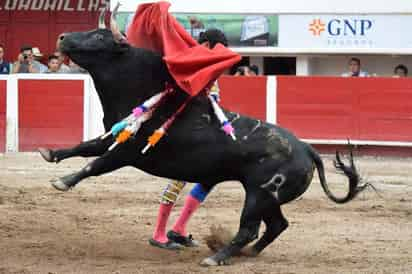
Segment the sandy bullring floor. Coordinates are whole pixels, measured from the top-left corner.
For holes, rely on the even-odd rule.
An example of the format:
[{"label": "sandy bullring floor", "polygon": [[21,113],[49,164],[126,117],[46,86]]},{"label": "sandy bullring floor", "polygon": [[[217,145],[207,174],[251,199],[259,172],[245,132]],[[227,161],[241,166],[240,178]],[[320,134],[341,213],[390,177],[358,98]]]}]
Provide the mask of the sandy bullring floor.
[{"label": "sandy bullring floor", "polygon": [[[87,179],[69,193],[56,192],[49,184],[50,180],[77,170],[87,163],[87,159],[71,159],[55,165],[47,163],[34,153],[0,155],[0,273],[243,273],[412,273],[412,159],[357,158],[357,163],[363,175],[380,190],[379,195],[369,189],[350,204],[337,205],[327,199],[320,187],[316,176],[308,192],[301,198],[282,208],[291,226],[257,258],[234,258],[232,265],[212,269],[199,267],[199,262],[211,253],[202,239],[209,234],[210,225],[221,224],[234,232],[237,228],[244,194],[238,183],[230,182],[219,185],[209,197],[189,225],[189,231],[202,243],[199,248],[175,252],[156,249],[148,245],[156,217],[159,194],[166,184],[166,180],[153,177],[135,169],[126,168],[108,175]],[[332,186],[338,184],[343,178],[333,172],[331,158],[324,157],[327,168],[327,177]],[[171,219],[174,220],[182,204],[182,195]]]}]

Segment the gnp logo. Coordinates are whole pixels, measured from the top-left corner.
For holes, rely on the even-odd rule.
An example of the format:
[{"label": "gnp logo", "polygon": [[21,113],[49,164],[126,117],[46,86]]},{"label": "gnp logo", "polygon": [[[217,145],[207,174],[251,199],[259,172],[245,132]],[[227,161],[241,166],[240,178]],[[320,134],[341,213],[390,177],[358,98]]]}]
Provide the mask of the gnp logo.
[{"label": "gnp logo", "polygon": [[309,25],[309,31],[311,31],[314,36],[320,36],[323,31],[327,31],[328,34],[335,37],[340,36],[346,36],[344,37],[350,36],[354,37],[359,36],[365,36],[369,30],[373,27],[373,21],[366,19],[335,19],[328,20],[326,24],[320,19],[314,19]]}]

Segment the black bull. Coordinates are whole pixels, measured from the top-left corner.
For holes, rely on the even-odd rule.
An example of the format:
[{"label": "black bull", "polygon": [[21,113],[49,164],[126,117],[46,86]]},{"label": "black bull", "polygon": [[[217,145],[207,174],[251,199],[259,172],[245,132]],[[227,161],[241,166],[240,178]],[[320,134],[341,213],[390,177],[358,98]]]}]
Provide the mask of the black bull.
[{"label": "black bull", "polygon": [[[73,156],[98,157],[81,170],[77,172],[59,179],[57,185],[72,187],[81,180],[90,176],[97,176],[127,166],[133,166],[153,175],[191,182],[199,182],[207,189],[223,181],[234,180],[241,182],[246,194],[238,233],[230,243],[212,256],[204,260],[205,265],[223,264],[229,258],[258,237],[258,229],[261,222],[265,222],[266,230],[251,248],[251,254],[257,255],[288,227],[288,223],[281,211],[281,205],[295,199],[306,191],[312,179],[315,167],[317,168],[321,184],[328,197],[338,203],[344,203],[352,199],[363,188],[358,186],[359,178],[352,160],[350,166],[343,165],[338,156],[335,166],[346,175],[349,181],[349,191],[345,197],[337,198],[329,191],[325,178],[323,163],[317,152],[309,145],[299,140],[290,132],[280,127],[226,111],[236,130],[237,142],[224,134],[206,96],[201,95],[193,99],[186,109],[177,119],[166,136],[144,156],[140,152],[147,142],[147,137],[169,117],[186,98],[185,92],[179,90],[155,111],[152,118],[143,124],[137,136],[111,151],[106,151],[114,140],[110,137],[104,140],[96,139],[82,143],[73,148],[55,150],[41,149],[42,157],[51,162],[57,162]],[[111,32],[105,29],[100,29],[88,32],[64,34],[60,38],[60,48],[75,62],[89,71],[94,81],[104,112],[104,125],[107,132],[115,122],[127,116],[135,106],[164,89],[166,82],[173,82],[160,56],[153,52],[116,42]]]}]

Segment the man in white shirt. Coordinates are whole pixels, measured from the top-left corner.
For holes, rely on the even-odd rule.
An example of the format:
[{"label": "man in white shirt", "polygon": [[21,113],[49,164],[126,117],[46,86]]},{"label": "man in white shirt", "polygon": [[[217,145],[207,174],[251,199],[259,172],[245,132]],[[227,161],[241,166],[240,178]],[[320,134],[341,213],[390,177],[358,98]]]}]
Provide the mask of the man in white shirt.
[{"label": "man in white shirt", "polygon": [[344,73],[340,76],[345,77],[367,77],[369,76],[367,72],[361,70],[361,63],[359,58],[351,58],[349,62],[349,72]]}]

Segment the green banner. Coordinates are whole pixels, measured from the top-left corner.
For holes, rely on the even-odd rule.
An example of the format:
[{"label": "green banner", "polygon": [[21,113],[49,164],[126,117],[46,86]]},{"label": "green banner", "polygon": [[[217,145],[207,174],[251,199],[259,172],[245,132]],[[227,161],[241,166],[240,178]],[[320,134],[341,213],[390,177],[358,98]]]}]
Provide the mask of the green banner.
[{"label": "green banner", "polygon": [[[217,28],[224,32],[231,47],[257,47],[278,46],[278,15],[244,15],[222,14],[195,14],[181,13],[179,14],[173,14],[176,18],[192,36],[196,39],[198,38],[200,32],[204,31],[209,28]],[[134,13],[129,13],[123,12],[118,15],[118,22],[121,30],[125,31],[133,18]]]}]

